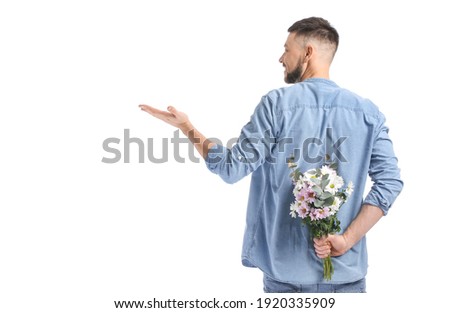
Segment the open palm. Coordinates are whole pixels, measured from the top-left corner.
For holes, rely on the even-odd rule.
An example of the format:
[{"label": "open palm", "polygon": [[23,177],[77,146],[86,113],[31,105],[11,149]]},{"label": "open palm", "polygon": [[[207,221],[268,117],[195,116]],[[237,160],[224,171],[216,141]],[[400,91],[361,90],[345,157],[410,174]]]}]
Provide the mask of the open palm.
[{"label": "open palm", "polygon": [[159,119],[175,127],[180,128],[187,126],[189,122],[188,116],[184,113],[176,110],[174,107],[169,106],[166,111],[162,111],[148,105],[142,104],[139,106],[142,110]]}]

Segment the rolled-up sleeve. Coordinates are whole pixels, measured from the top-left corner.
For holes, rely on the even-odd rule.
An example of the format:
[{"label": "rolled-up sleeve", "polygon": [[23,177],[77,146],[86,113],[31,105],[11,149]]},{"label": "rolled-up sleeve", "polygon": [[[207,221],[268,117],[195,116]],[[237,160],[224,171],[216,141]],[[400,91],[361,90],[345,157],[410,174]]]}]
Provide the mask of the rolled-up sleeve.
[{"label": "rolled-up sleeve", "polygon": [[385,117],[380,113],[380,123],[375,136],[370,161],[369,172],[368,172],[373,182],[372,188],[366,197],[363,203],[374,205],[382,209],[385,216],[388,212],[388,211],[403,188],[403,182],[400,177],[400,170],[398,166],[398,161],[395,155],[392,142],[388,134],[389,130],[385,123]]},{"label": "rolled-up sleeve", "polygon": [[272,102],[268,96],[264,96],[256,108],[248,123],[242,128],[241,133],[237,141],[231,149],[218,144],[214,145],[209,151],[205,160],[207,166],[210,171],[220,176],[227,183],[234,183],[238,181],[254,171],[269,157],[273,146],[276,142],[274,127],[274,116]]}]

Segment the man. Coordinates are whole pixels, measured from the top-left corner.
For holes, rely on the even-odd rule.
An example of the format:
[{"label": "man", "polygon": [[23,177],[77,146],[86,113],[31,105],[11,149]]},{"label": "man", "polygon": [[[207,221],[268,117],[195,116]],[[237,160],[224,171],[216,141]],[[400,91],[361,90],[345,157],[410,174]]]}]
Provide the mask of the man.
[{"label": "man", "polygon": [[[166,112],[141,104],[141,109],[178,128],[191,140],[211,171],[219,175],[228,183],[233,183],[252,173],[242,254],[243,265],[261,269],[264,274],[264,291],[269,292],[365,292],[365,278],[367,271],[367,254],[365,234],[385,215],[402,189],[403,184],[383,114],[368,100],[338,86],[329,79],[329,69],[339,43],[338,32],[323,18],[310,17],[296,22],[288,30],[289,34],[285,46],[285,50],[279,61],[285,67],[284,76],[285,82],[294,85],[274,90],[263,96],[248,124],[244,126],[237,144],[230,149],[212,143],[193,126],[186,115],[172,107]],[[287,160],[294,153],[296,162],[301,171],[319,167],[324,161],[325,155],[329,155],[339,163],[339,174],[347,182],[354,181],[354,193],[337,214],[344,232],[312,241],[308,228],[301,226],[298,219],[292,219],[289,213],[290,205],[293,201],[292,187]],[[324,281],[321,260],[331,254],[333,258],[334,274],[331,281]],[[362,198],[368,173],[374,183],[367,196]]]}]

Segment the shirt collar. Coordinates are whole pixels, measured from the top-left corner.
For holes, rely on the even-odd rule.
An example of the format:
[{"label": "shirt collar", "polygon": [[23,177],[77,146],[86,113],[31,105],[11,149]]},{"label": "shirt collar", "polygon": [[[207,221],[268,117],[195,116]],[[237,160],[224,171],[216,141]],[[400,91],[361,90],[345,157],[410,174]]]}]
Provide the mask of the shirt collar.
[{"label": "shirt collar", "polygon": [[328,85],[337,86],[337,84],[331,80],[323,78],[308,78],[301,82],[321,83],[328,84]]}]

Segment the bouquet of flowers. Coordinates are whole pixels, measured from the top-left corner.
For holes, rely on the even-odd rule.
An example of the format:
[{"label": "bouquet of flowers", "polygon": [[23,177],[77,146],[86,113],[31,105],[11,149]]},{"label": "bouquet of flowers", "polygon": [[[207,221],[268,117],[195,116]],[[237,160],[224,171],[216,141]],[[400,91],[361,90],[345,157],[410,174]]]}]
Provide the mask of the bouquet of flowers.
[{"label": "bouquet of flowers", "polygon": [[[353,191],[353,185],[351,181],[345,189],[343,177],[337,175],[337,163],[330,162],[327,155],[324,165],[319,168],[309,170],[303,173],[298,169],[292,157],[287,164],[292,171],[290,174],[294,185],[293,193],[295,197],[295,201],[290,205],[290,214],[293,218],[300,217],[304,223],[308,225],[312,236],[316,238],[320,238],[340,231],[340,222],[336,215],[340,208],[347,200]],[[334,270],[330,255],[323,260],[323,265],[324,279],[331,280]]]}]

